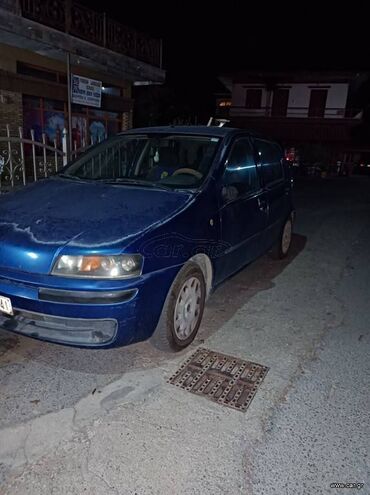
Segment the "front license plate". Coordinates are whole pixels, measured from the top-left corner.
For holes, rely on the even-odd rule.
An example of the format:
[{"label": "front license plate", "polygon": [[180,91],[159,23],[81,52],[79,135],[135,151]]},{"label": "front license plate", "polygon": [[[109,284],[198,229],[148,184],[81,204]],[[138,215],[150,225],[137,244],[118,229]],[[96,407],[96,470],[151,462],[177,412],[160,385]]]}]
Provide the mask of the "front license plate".
[{"label": "front license plate", "polygon": [[0,296],[0,312],[3,312],[10,315],[13,315],[13,310],[11,301],[9,298],[2,296]]}]

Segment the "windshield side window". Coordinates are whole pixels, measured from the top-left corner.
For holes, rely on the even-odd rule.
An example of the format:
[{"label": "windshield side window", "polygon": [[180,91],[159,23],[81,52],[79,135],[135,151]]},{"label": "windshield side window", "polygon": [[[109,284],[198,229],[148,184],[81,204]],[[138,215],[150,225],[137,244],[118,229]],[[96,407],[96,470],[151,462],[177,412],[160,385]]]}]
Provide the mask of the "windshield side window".
[{"label": "windshield side window", "polygon": [[74,161],[63,171],[64,175],[74,176],[79,179],[126,183],[138,183],[152,185],[157,184],[164,187],[175,188],[183,187],[188,188],[198,188],[208,175],[219,143],[219,138],[215,137],[190,135],[154,134],[143,135],[145,134],[117,136],[93,147]]},{"label": "windshield side window", "polygon": [[260,183],[253,152],[250,142],[248,138],[239,138],[234,142],[227,162],[222,184],[227,188],[228,199],[232,199],[246,194],[252,193],[260,189]]},{"label": "windshield side window", "polygon": [[281,148],[276,144],[268,141],[256,139],[255,141],[257,149],[258,159],[261,164],[263,178],[266,185],[279,180],[283,178],[283,171],[282,162],[283,156]]},{"label": "windshield side window", "polygon": [[145,139],[139,139],[123,140],[113,139],[112,141],[100,144],[94,147],[74,162],[68,170],[68,173],[76,176],[80,178],[93,179],[111,179],[132,175],[134,164],[137,158],[143,150],[145,143]]}]

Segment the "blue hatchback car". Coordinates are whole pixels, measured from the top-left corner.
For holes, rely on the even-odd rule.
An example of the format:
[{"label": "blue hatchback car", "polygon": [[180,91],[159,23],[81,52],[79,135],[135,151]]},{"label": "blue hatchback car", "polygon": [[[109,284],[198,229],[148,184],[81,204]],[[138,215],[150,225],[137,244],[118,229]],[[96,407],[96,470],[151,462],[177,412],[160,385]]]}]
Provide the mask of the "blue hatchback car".
[{"label": "blue hatchback car", "polygon": [[0,328],[62,344],[100,348],[124,345],[150,338],[157,347],[177,350],[185,347],[194,339],[201,322],[205,301],[213,288],[259,256],[273,248],[278,257],[286,256],[291,243],[293,214],[290,176],[280,145],[270,140],[239,129],[206,126],[174,127],[134,129],[111,138],[91,148],[55,175],[16,192],[0,196]]}]

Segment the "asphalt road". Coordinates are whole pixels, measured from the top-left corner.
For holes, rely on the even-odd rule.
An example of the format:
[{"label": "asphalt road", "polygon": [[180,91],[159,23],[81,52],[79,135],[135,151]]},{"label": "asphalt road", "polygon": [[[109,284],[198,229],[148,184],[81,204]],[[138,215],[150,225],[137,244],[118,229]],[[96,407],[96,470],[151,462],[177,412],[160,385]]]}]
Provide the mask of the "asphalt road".
[{"label": "asphalt road", "polygon": [[[18,337],[3,331],[0,335],[0,494],[91,494],[186,494],[301,495],[353,493],[353,489],[331,488],[331,483],[364,483],[355,492],[370,494],[370,466],[368,454],[370,442],[370,181],[365,177],[305,181],[296,185],[297,219],[293,249],[288,259],[277,262],[265,255],[217,289],[209,301],[199,337],[189,350],[179,355],[162,354],[153,350],[147,343],[106,351],[72,349]],[[270,370],[246,413],[234,411],[178,389],[166,383],[167,379],[199,345],[269,366]]]}]

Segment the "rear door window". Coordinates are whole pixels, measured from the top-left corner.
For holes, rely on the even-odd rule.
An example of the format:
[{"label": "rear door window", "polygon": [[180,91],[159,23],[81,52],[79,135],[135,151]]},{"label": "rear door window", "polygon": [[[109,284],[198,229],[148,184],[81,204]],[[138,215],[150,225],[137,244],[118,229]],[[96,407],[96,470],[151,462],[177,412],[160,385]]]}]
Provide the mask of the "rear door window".
[{"label": "rear door window", "polygon": [[282,163],[283,155],[280,146],[274,143],[268,141],[256,139],[255,142],[257,150],[259,163],[261,163],[262,170],[262,174],[265,184],[268,185],[279,180],[283,179],[283,170]]},{"label": "rear door window", "polygon": [[260,189],[260,184],[255,161],[253,149],[248,138],[238,138],[234,143],[230,152],[225,171],[223,181],[224,185],[236,188],[236,196],[252,193]]}]

